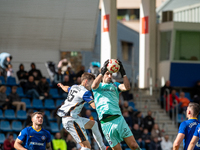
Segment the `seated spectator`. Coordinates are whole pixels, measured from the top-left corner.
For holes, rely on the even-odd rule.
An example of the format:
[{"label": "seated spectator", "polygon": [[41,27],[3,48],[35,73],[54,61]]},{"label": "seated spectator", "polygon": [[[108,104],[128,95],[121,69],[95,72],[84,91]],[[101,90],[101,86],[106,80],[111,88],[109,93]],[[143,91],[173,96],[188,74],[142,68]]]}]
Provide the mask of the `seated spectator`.
[{"label": "seated spectator", "polygon": [[6,86],[1,86],[0,89],[0,106],[4,109],[2,110],[8,109],[12,109],[12,103],[8,98],[6,94],[6,88],[7,90]]},{"label": "seated spectator", "polygon": [[72,136],[70,135],[72,134],[68,134],[66,140],[67,146],[67,150],[76,150],[76,143]]},{"label": "seated spectator", "polygon": [[55,86],[57,89],[57,84],[60,83],[61,83],[65,80],[62,79],[64,79],[64,75],[61,74],[61,70],[60,67],[54,77],[54,82],[53,80],[54,84],[54,88]]},{"label": "seated spectator", "polygon": [[67,71],[66,70],[65,74],[70,76],[69,77],[70,82],[74,84],[76,77],[76,75],[70,66],[68,66]]},{"label": "seated spectator", "polygon": [[25,86],[25,91],[26,95],[30,95],[33,99],[39,99],[39,93],[37,91],[37,86],[34,81],[34,77],[33,76],[29,76],[28,81]]},{"label": "seated spectator", "polygon": [[94,120],[93,116],[91,114],[91,110],[86,110],[85,114],[85,118],[87,118],[91,120]]},{"label": "seated spectator", "polygon": [[8,64],[7,77],[11,76],[12,78],[14,76],[14,72],[11,64]]},{"label": "seated spectator", "polygon": [[73,84],[74,83],[70,82],[69,75],[65,75],[64,77],[64,81],[61,83],[66,86],[67,85],[68,86],[72,86]]},{"label": "seated spectator", "polygon": [[144,148],[145,147],[144,142],[143,140],[142,142],[142,132],[139,128],[139,125],[138,124],[134,124],[133,127],[132,132],[135,138],[135,139],[140,147],[140,148]]},{"label": "seated spectator", "polygon": [[124,109],[126,110],[123,110],[123,116],[129,127],[130,128],[132,128],[133,124],[132,120],[129,114],[128,110]]},{"label": "seated spectator", "polygon": [[8,97],[9,99],[12,103],[12,105],[16,107],[16,111],[19,111],[22,106],[22,110],[26,111],[26,106],[25,102],[21,102],[21,98],[20,97],[17,93],[16,90],[17,92],[17,86],[13,86],[10,94]]},{"label": "seated spectator", "polygon": [[82,76],[82,75],[85,71],[85,66],[81,65],[83,66],[80,66],[80,70],[76,75],[77,78]]},{"label": "seated spectator", "polygon": [[142,112],[138,111],[139,112],[136,112],[133,118],[133,124],[138,124],[140,128],[140,130],[143,130],[144,125],[143,121]]},{"label": "seated spectator", "polygon": [[36,84],[39,82],[42,77],[41,71],[38,69],[36,69],[36,67],[35,63],[31,63],[31,70],[29,72],[29,76],[33,76],[34,78],[34,82],[35,80]]},{"label": "seated spectator", "polygon": [[42,127],[47,130],[50,131],[51,131],[49,119],[48,119],[47,115],[46,115],[44,110],[41,110],[43,117],[43,123]]},{"label": "seated spectator", "polygon": [[158,141],[161,141],[162,139],[162,132],[159,128],[158,124],[154,124],[153,128],[151,132],[151,137],[153,141],[155,137],[156,139],[157,137]]},{"label": "seated spectator", "polygon": [[33,110],[29,110],[27,118],[25,121],[25,127],[32,126],[32,122],[31,117],[34,112]]},{"label": "seated spectator", "polygon": [[61,68],[62,72],[62,74],[66,74],[64,73],[66,72],[68,67],[72,65],[71,64],[65,57],[64,59],[60,60],[57,67],[60,68]]},{"label": "seated spectator", "polygon": [[[172,87],[169,85],[171,84],[170,81],[166,81],[165,85],[161,88],[161,96],[160,94],[161,98],[161,107],[164,108],[164,101],[167,96],[168,93],[169,92],[170,94],[172,90]],[[168,90],[168,92],[166,91]]]},{"label": "seated spectator", "polygon": [[149,145],[149,150],[162,150],[160,142],[158,139],[158,137],[154,137],[153,140]]},{"label": "seated spectator", "polygon": [[148,132],[151,132],[152,129],[154,124],[154,118],[152,116],[152,112],[150,111],[149,110],[147,115],[143,120],[144,124],[144,128],[148,129]]},{"label": "seated spectator", "polygon": [[122,110],[128,110],[129,114],[129,115],[133,115],[133,109],[130,105],[129,107],[128,101],[124,101],[123,105]]},{"label": "seated spectator", "polygon": [[77,77],[77,80],[76,78],[75,84],[80,85],[81,83],[81,77]]},{"label": "seated spectator", "polygon": [[169,136],[167,135],[165,135],[161,143],[161,146],[162,150],[172,150],[173,149],[173,145],[171,141],[169,140]]},{"label": "seated spectator", "polygon": [[185,97],[185,93],[184,92],[180,92],[180,94],[179,99],[182,104],[181,107],[181,113],[184,112],[185,113],[190,102],[190,100],[189,99]]},{"label": "seated spectator", "polygon": [[3,76],[6,82],[7,76],[8,65],[11,64],[12,57],[9,53],[3,52],[1,53],[0,54],[0,72],[1,76]]},{"label": "seated spectator", "polygon": [[11,132],[8,137],[4,142],[3,144],[4,150],[15,150],[14,145],[15,139],[14,141],[13,135]]},{"label": "seated spectator", "polygon": [[68,148],[67,149],[67,145],[65,141],[66,140],[61,139],[61,135],[60,132],[57,132],[55,135],[55,137],[52,141],[52,146],[53,150],[67,150]]},{"label": "seated spectator", "polygon": [[22,64],[20,64],[19,69],[19,71],[17,71],[17,76],[20,83],[20,86],[24,89],[26,83],[28,79],[28,72],[24,70],[24,65]]},{"label": "seated spectator", "polygon": [[50,88],[49,84],[46,79],[45,77],[42,77],[40,81],[40,83],[39,81],[37,88],[38,86],[38,92],[41,97],[42,95],[42,99],[46,99],[51,98],[51,95],[49,95]]},{"label": "seated spectator", "polygon": [[151,142],[151,137],[148,132],[148,129],[144,128],[142,136],[142,140],[145,142],[145,146],[146,150],[148,150],[149,146],[149,145]]}]

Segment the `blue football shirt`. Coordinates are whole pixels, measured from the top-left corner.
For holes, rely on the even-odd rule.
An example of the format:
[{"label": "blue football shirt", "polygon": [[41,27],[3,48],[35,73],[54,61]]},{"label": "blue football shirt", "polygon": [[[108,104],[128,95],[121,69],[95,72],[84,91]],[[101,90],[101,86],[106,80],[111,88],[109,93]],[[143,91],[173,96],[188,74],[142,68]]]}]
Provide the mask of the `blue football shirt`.
[{"label": "blue football shirt", "polygon": [[[181,123],[180,128],[179,126],[179,130],[178,134],[179,133],[185,134],[185,137],[183,141],[184,150],[188,150],[187,149],[192,138],[196,128],[199,123],[200,122],[196,119],[190,119],[188,120],[187,120]],[[200,148],[196,146],[195,146],[194,150],[200,150]]]},{"label": "blue football shirt", "polygon": [[[199,137],[199,140],[200,138],[200,125],[199,123],[195,130],[194,135],[195,136]],[[199,148],[197,149],[200,150],[200,140],[195,144],[197,145],[194,146]]]},{"label": "blue football shirt", "polygon": [[49,132],[49,131],[46,130],[42,128],[41,130],[36,130],[31,126],[29,127],[27,127],[23,129],[20,133],[18,137],[19,140],[23,141],[23,144],[26,149],[31,150],[46,150],[46,144],[50,142],[51,142],[51,136]]}]

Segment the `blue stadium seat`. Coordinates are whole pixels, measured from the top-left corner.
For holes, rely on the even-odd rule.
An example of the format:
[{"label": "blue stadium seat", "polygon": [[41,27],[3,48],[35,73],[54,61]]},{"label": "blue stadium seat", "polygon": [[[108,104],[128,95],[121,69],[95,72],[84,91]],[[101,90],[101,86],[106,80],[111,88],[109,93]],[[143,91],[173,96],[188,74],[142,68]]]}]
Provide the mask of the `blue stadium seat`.
[{"label": "blue stadium seat", "polygon": [[6,90],[6,95],[8,96],[11,92],[11,87],[8,87],[7,85]]},{"label": "blue stadium seat", "polygon": [[3,76],[0,76],[0,85],[5,85],[5,80]]},{"label": "blue stadium seat", "polygon": [[1,121],[0,124],[0,130],[4,131],[5,132],[11,132],[12,130],[10,126],[10,125],[9,121]]},{"label": "blue stadium seat", "polygon": [[22,87],[18,87],[17,90],[17,94],[21,97],[26,97],[26,96],[23,91]]},{"label": "blue stadium seat", "polygon": [[186,116],[183,114],[178,114],[176,119],[177,123],[181,123],[186,120]]},{"label": "blue stadium seat", "polygon": [[50,122],[51,131],[52,133],[56,133],[59,132],[58,124],[55,122]]},{"label": "blue stadium seat", "polygon": [[54,121],[57,120],[53,118],[52,119],[51,114],[49,110],[45,110],[45,113],[49,121]]},{"label": "blue stadium seat", "polygon": [[132,101],[128,102],[129,106],[131,106],[134,110],[135,106],[134,102],[130,102]]},{"label": "blue stadium seat", "polygon": [[63,128],[63,124],[61,122],[60,126],[60,130],[64,129]]},{"label": "blue stadium seat", "polygon": [[19,121],[13,121],[12,123],[12,127],[13,131],[18,132],[20,132],[22,129],[22,123]]},{"label": "blue stadium seat", "polygon": [[49,93],[51,94],[49,95],[52,95],[52,98],[58,99],[63,97],[59,95],[58,91],[59,90],[55,88],[51,88]]},{"label": "blue stadium seat", "polygon": [[26,98],[22,98],[21,101],[26,103],[26,108],[28,109],[33,108],[31,104],[31,103],[30,99]]},{"label": "blue stadium seat", "polygon": [[93,115],[94,120],[97,120],[98,118],[98,116],[96,112],[91,112],[92,117]]},{"label": "blue stadium seat", "polygon": [[33,108],[38,109],[44,109],[42,100],[38,99],[33,99],[33,105],[32,103]]},{"label": "blue stadium seat", "polygon": [[14,133],[13,136],[14,140],[16,140],[18,136],[18,135]]},{"label": "blue stadium seat", "polygon": [[6,139],[4,134],[2,133],[0,133],[0,144],[3,144],[5,140]]},{"label": "blue stadium seat", "polygon": [[1,108],[0,110],[0,118],[1,120],[4,119],[3,112]]},{"label": "blue stadium seat", "polygon": [[62,100],[60,99],[56,101],[56,107],[60,106],[65,100]]},{"label": "blue stadium seat", "polygon": [[6,109],[4,115],[6,119],[12,120],[16,119],[16,118],[14,110],[10,109],[7,110]]},{"label": "blue stadium seat", "polygon": [[20,111],[17,111],[17,119],[22,120],[26,120],[27,118],[27,116],[26,111],[22,110],[18,110]]},{"label": "blue stadium seat", "polygon": [[189,99],[191,102],[191,97],[189,92],[185,92],[185,97]]},{"label": "blue stadium seat", "polygon": [[15,77],[9,76],[7,79],[7,85],[10,86],[18,86],[18,83],[17,85]]},{"label": "blue stadium seat", "polygon": [[54,100],[52,99],[45,99],[45,101],[44,105],[45,109],[55,109],[55,107]]},{"label": "blue stadium seat", "polygon": [[51,82],[50,78],[46,78],[47,82],[48,82],[50,87],[54,87],[53,86]]}]

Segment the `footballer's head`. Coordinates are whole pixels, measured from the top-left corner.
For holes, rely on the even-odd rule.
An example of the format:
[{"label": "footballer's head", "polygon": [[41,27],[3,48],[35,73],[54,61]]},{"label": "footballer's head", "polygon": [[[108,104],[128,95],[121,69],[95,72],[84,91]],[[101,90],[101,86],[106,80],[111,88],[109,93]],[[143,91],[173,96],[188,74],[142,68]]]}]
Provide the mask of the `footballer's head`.
[{"label": "footballer's head", "polygon": [[103,83],[111,83],[112,81],[112,73],[111,73],[108,71],[104,74],[103,79]]},{"label": "footballer's head", "polygon": [[187,113],[187,118],[197,117],[200,111],[200,105],[196,103],[192,102],[190,102],[187,108],[186,115]]},{"label": "footballer's head", "polygon": [[42,126],[43,122],[43,116],[42,112],[36,112],[32,114],[31,117],[33,124],[34,125]]},{"label": "footballer's head", "polygon": [[82,74],[81,79],[81,85],[83,85],[87,90],[91,90],[91,86],[95,78],[95,76],[93,74],[85,72],[85,73]]}]

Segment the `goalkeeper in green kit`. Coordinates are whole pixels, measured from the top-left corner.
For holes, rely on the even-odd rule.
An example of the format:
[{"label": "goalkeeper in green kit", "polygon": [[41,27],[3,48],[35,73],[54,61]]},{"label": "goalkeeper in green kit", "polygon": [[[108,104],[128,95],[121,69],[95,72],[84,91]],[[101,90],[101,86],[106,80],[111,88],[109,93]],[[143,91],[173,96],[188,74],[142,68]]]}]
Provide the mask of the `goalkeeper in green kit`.
[{"label": "goalkeeper in green kit", "polygon": [[121,84],[117,82],[112,83],[112,73],[110,73],[107,69],[107,65],[109,62],[109,60],[107,60],[101,69],[101,72],[94,81],[92,85],[92,90],[94,94],[94,100],[99,119],[100,120],[103,133],[107,140],[111,148],[115,150],[121,150],[120,142],[124,140],[127,144],[132,150],[140,150],[140,148],[137,143],[130,129],[121,113],[121,111],[119,107],[119,93],[122,91],[126,91],[130,89],[130,84],[123,67],[122,63],[118,60],[120,67],[119,73],[120,72],[121,73],[123,80],[123,84]]}]

